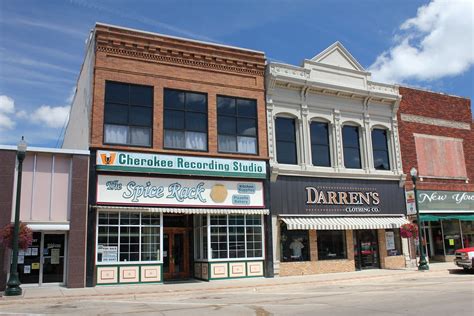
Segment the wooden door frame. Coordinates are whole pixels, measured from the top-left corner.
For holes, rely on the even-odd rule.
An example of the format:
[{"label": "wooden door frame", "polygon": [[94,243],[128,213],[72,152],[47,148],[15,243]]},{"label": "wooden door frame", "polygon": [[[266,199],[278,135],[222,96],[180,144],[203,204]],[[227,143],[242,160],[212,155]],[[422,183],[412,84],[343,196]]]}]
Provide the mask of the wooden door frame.
[{"label": "wooden door frame", "polygon": [[[168,241],[169,271],[168,273],[164,273],[163,280],[173,280],[186,279],[190,277],[190,271],[189,248],[189,235],[190,229],[185,227],[163,227],[163,234],[168,234]],[[184,241],[183,257],[184,265],[183,267],[184,271],[178,273],[174,273],[174,260],[172,251],[174,242],[174,235],[179,233],[183,234],[184,238],[183,243]]]}]

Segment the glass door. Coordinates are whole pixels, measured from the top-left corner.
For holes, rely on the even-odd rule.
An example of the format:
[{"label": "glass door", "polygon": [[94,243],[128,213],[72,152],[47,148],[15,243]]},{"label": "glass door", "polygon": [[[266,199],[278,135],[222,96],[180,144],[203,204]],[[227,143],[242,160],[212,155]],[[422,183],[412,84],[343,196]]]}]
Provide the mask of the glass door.
[{"label": "glass door", "polygon": [[18,257],[18,271],[20,282],[23,284],[40,284],[40,270],[41,252],[42,232],[33,232],[33,241],[29,248],[25,250],[19,250]]},{"label": "glass door", "polygon": [[55,234],[43,233],[43,246],[42,283],[63,283],[64,279],[65,239],[65,234]]},{"label": "glass door", "polygon": [[354,232],[354,257],[357,270],[363,269],[378,268],[379,266],[378,244],[377,231],[375,230],[360,230]]}]

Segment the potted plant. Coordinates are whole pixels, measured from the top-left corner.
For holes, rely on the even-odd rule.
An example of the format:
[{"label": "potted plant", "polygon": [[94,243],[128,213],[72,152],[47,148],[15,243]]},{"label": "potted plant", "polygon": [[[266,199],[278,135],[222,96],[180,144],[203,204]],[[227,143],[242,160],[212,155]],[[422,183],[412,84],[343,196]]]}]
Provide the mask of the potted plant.
[{"label": "potted plant", "polygon": [[[19,248],[24,250],[28,248],[32,244],[33,238],[33,234],[32,230],[28,227],[26,223],[20,222],[19,227],[19,233],[18,240]],[[10,223],[0,230],[0,237],[2,242],[5,247],[12,249],[13,247],[14,223]]]},{"label": "potted plant", "polygon": [[403,225],[400,228],[400,234],[402,238],[417,238],[418,236],[418,226],[412,223],[408,223]]}]

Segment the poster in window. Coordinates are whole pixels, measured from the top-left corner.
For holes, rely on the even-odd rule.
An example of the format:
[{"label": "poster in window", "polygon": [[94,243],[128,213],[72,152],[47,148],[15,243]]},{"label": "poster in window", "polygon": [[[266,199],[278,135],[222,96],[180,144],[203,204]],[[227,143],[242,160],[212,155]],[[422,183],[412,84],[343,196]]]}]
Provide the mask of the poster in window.
[{"label": "poster in window", "polygon": [[54,248],[55,249],[51,249],[51,264],[59,264],[60,262],[60,249]]},{"label": "poster in window", "polygon": [[24,264],[24,255],[18,255],[18,264]]},{"label": "poster in window", "polygon": [[31,255],[34,256],[38,256],[38,248],[31,248]]},{"label": "poster in window", "polygon": [[39,270],[40,266],[39,262],[34,262],[36,263],[32,263],[31,268],[33,270]]},{"label": "poster in window", "polygon": [[30,274],[31,272],[31,266],[29,265],[25,265],[24,268],[24,274]]},{"label": "poster in window", "polygon": [[101,251],[102,255],[102,262],[117,262],[118,260],[118,247],[116,246],[99,246],[98,252],[100,253]]},{"label": "poster in window", "polygon": [[386,231],[388,232],[385,232],[386,242],[386,246],[387,250],[394,250],[395,248],[395,243],[394,232],[390,231]]}]

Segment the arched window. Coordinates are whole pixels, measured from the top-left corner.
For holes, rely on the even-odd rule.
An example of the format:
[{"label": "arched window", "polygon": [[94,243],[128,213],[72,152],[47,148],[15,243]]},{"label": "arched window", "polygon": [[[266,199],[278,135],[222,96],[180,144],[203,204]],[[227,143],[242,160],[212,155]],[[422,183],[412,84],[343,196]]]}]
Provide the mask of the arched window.
[{"label": "arched window", "polygon": [[372,131],[372,142],[373,154],[374,166],[376,170],[390,170],[389,152],[388,148],[387,129],[374,128]]},{"label": "arched window", "polygon": [[296,132],[295,119],[289,118],[278,117],[275,121],[276,146],[277,160],[278,163],[289,164],[297,164],[297,153],[296,136]]},{"label": "arched window", "polygon": [[329,140],[329,124],[325,122],[321,122],[313,121],[310,125],[311,150],[312,158],[312,164],[315,166],[320,166],[331,167],[331,160]]},{"label": "arched window", "polygon": [[359,128],[356,126],[345,125],[342,130],[343,142],[344,164],[346,168],[360,169],[362,168],[361,161],[360,149],[359,132]]}]

